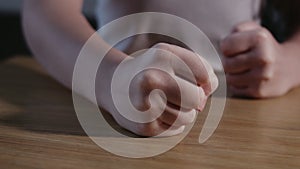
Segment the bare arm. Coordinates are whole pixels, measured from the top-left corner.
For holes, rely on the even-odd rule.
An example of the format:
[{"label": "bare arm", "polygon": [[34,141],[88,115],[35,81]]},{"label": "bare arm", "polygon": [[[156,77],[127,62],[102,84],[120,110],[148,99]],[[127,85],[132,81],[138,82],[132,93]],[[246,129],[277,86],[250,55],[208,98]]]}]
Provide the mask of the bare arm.
[{"label": "bare arm", "polygon": [[[172,129],[168,135],[174,135],[183,131],[185,125],[192,123],[196,114],[194,109],[203,109],[207,98],[217,87],[217,79],[213,72],[211,67],[207,65],[192,52],[182,48],[166,44],[156,46],[168,53],[151,52],[136,59],[132,58],[126,63],[121,72],[122,75],[117,84],[121,92],[118,92],[118,98],[127,97],[128,93],[124,93],[123,84],[129,77],[128,72],[141,65],[158,65],[171,63],[173,58],[169,57],[169,53],[173,53],[185,61],[195,72],[195,77],[199,86],[182,79],[184,94],[190,96],[184,108],[188,111],[180,115],[181,101],[181,96],[175,81],[161,71],[152,71],[154,70],[140,72],[137,77],[131,84],[132,90],[132,101],[137,107],[148,108],[151,106],[149,100],[150,91],[161,88],[168,97],[168,102],[178,106],[175,108],[169,105],[160,118],[148,123],[138,123],[124,118],[115,108],[110,92],[112,75],[115,69],[118,65],[127,55],[120,51],[112,49],[103,60],[99,69],[104,72],[103,75],[96,77],[96,93],[99,106],[109,111],[119,124],[125,128],[137,134],[148,136],[153,136],[159,134],[172,126],[176,119],[180,119],[176,126],[170,128]],[[25,0],[23,11],[23,25],[27,41],[35,56],[51,75],[66,86],[71,88],[74,65],[81,48],[95,31],[89,24],[81,12],[83,0]],[[110,47],[99,37],[96,38],[96,44],[88,47],[95,55],[85,58],[87,63],[93,64],[93,58],[97,57],[99,50]],[[89,99],[89,91],[85,92],[85,85],[81,85],[81,91],[75,91]],[[180,64],[170,65],[170,69],[183,71],[177,68]],[[155,102],[153,107],[159,107],[160,103]],[[157,110],[153,110],[148,113],[157,114]],[[212,86],[204,89],[203,86]],[[171,70],[170,75],[175,76]],[[127,113],[133,113],[125,111],[128,109],[122,109]],[[132,106],[130,104],[124,106]],[[182,74],[182,72],[177,73]]]},{"label": "bare arm", "polygon": [[[95,31],[88,22],[81,12],[83,0],[25,0],[23,10],[23,26],[27,41],[34,55],[38,60],[48,71],[52,76],[65,85],[70,88],[72,79],[72,74],[75,62],[82,46]],[[122,55],[117,55],[112,57],[118,57],[122,58]],[[103,45],[106,45],[103,41]]]}]

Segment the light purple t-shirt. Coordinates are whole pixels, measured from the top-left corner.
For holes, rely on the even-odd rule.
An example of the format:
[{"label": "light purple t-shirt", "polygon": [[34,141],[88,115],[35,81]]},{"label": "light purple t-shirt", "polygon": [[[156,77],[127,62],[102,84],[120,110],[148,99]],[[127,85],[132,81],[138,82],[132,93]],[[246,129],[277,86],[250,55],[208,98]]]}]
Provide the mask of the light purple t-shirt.
[{"label": "light purple t-shirt", "polygon": [[[218,52],[219,50],[219,44],[221,40],[229,34],[234,26],[244,21],[259,20],[259,13],[261,5],[261,0],[99,0],[96,12],[99,26],[100,27],[111,21],[121,17],[127,15],[139,12],[162,12],[172,14],[183,18],[189,21],[195,25],[206,34]],[[152,39],[144,36],[142,37],[138,37],[128,40],[118,47],[121,50],[127,53],[133,52],[142,48],[147,48],[153,45]],[[208,59],[213,66],[218,69],[214,63],[217,61]],[[133,29],[140,26],[138,22],[136,25],[132,25]],[[174,29],[171,26],[170,29]]]}]

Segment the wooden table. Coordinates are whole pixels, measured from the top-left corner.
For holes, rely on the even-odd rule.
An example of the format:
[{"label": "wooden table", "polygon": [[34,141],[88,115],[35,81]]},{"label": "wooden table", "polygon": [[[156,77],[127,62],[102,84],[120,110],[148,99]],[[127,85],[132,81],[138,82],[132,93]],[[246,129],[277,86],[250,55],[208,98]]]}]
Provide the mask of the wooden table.
[{"label": "wooden table", "polygon": [[0,64],[0,169],[14,168],[18,169],[29,168],[101,168],[105,169],[114,168],[130,169],[141,168],[158,168],[181,169],[185,168],[210,169],[248,169],[252,168],[265,169],[300,169],[300,89],[295,90],[283,97],[275,99],[263,100],[228,99],[222,121],[213,136],[204,144],[198,144],[198,138],[201,127],[206,116],[205,112],[200,114],[192,131],[181,143],[168,152],[155,157],[143,159],[134,159],[119,157],[105,151],[96,145],[85,133],[79,123],[73,108],[71,92],[50,78],[32,58],[18,57]]}]

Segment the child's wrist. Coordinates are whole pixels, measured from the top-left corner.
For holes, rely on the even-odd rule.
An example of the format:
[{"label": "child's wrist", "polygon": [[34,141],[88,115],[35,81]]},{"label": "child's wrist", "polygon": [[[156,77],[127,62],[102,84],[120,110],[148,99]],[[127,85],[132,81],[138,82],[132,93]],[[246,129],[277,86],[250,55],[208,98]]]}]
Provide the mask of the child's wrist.
[{"label": "child's wrist", "polygon": [[300,73],[300,66],[298,65],[300,62],[300,50],[299,45],[300,47],[300,42],[288,41],[282,44],[281,44],[284,56],[280,56],[285,58],[287,64],[285,65],[283,65],[283,69],[288,69],[290,73],[289,77],[290,89],[296,88],[296,87],[300,86],[300,77],[298,74],[299,71]]},{"label": "child's wrist", "polygon": [[103,108],[111,113],[113,113],[114,109],[114,106],[111,95],[111,84],[112,78],[116,69],[121,62],[128,56],[124,53],[116,49],[112,48],[104,58],[99,66],[96,78],[96,85],[95,83],[96,89],[95,93],[96,91],[97,102],[100,107]]}]

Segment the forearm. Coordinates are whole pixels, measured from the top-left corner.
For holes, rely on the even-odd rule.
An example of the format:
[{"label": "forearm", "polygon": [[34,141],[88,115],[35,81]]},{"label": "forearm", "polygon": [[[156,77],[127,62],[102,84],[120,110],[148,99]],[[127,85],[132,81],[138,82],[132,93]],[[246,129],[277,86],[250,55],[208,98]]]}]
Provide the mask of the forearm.
[{"label": "forearm", "polygon": [[[80,0],[73,1],[67,0],[62,1],[54,0],[41,1],[37,0],[25,0],[23,8],[23,26],[28,44],[34,55],[38,60],[47,70],[54,77],[65,85],[69,87],[71,86],[72,74],[73,67],[80,49],[86,40],[92,35],[94,31],[83,16],[81,14],[81,7],[82,1]],[[68,8],[65,6],[72,2],[72,8]]]},{"label": "forearm", "polygon": [[[25,0],[23,10],[23,26],[27,41],[34,55],[37,59],[53,77],[69,88],[72,86],[72,77],[75,63],[81,49],[85,43],[95,31],[90,25],[82,14],[81,12],[82,0]],[[116,50],[112,50],[105,59],[103,64],[106,70],[112,69],[126,56],[121,52]],[[95,49],[95,51],[110,47],[99,37],[96,46],[100,48]],[[103,77],[102,82],[109,82],[109,77]],[[75,91],[82,95],[87,96],[87,94],[80,91]],[[86,62],[93,62],[92,58]]]}]

